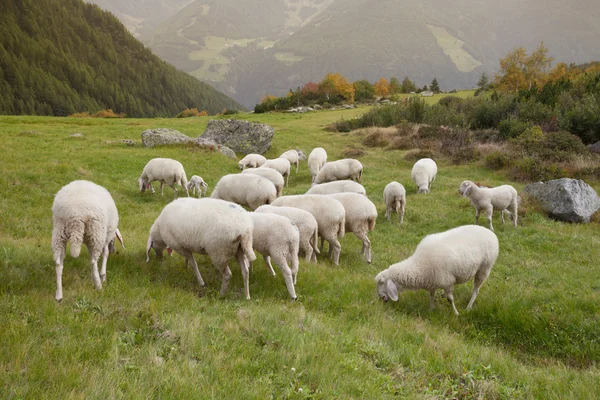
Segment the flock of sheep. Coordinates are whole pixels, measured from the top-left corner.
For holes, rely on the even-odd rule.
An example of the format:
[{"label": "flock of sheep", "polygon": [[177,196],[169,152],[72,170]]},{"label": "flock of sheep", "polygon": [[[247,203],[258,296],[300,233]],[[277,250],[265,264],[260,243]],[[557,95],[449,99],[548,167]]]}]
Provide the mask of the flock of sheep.
[{"label": "flock of sheep", "polygon": [[[201,177],[194,175],[188,183],[182,163],[172,159],[154,158],[146,164],[138,181],[140,191],[150,190],[155,193],[151,183],[159,180],[162,194],[165,183],[174,190],[175,200],[165,206],[150,229],[146,250],[146,262],[153,248],[158,258],[162,258],[165,249],[170,255],[173,250],[185,258],[187,265],[191,265],[200,286],[205,286],[193,254],[207,254],[222,276],[221,295],[225,295],[232,275],[227,263],[235,257],[241,268],[246,299],[250,299],[249,276],[251,262],[256,259],[255,250],[262,255],[271,273],[275,275],[271,259],[280,269],[290,296],[294,301],[300,254],[304,256],[307,262],[317,262],[317,255],[323,252],[324,241],[328,242],[328,255],[338,266],[341,247],[339,239],[350,231],[363,242],[362,252],[367,262],[371,263],[371,243],[367,234],[375,228],[378,211],[361,184],[363,166],[359,161],[351,158],[328,162],[325,148],[315,148],[307,158],[313,184],[306,194],[282,196],[283,187],[289,180],[291,165],[298,165],[306,156],[301,150],[288,150],[278,158],[269,160],[258,154],[248,154],[237,164],[243,172],[223,176],[215,186],[209,198],[203,198],[209,186]],[[504,224],[504,212],[508,211],[517,225],[517,192],[510,184],[492,188],[479,187],[471,181],[463,181],[458,192],[468,198],[476,209],[476,225],[481,209],[487,214],[490,230],[473,224],[426,236],[411,257],[379,273],[375,279],[380,299],[397,301],[399,292],[405,289],[424,289],[429,290],[433,309],[435,289],[443,288],[456,315],[452,292],[455,285],[474,279],[474,290],[467,309],[472,307],[480,287],[487,278],[498,255],[499,245],[492,224],[492,211],[499,211]],[[73,181],[62,188],[56,195],[52,209],[53,217],[52,245],[57,277],[56,301],[62,299],[62,274],[67,242],[71,243],[70,254],[77,258],[83,243],[87,245],[90,255],[94,285],[98,290],[106,280],[107,255],[113,251],[115,238],[124,244],[118,228],[118,211],[110,194],[105,188],[88,181]],[[437,165],[431,158],[424,158],[414,164],[410,175],[420,193],[428,193],[437,174]],[[397,212],[402,224],[406,202],[406,191],[403,185],[394,181],[386,186],[383,194],[386,207],[386,219],[391,220],[391,212]],[[189,197],[178,199],[176,184],[182,187]],[[97,265],[101,254],[102,260],[100,272]],[[190,190],[199,198],[189,198]],[[253,211],[248,212],[240,206],[246,206]]]}]

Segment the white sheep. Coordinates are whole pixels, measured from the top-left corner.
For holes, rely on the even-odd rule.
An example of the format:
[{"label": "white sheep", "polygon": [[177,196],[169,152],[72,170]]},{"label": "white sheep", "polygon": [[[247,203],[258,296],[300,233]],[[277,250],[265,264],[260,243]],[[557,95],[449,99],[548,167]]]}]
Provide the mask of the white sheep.
[{"label": "white sheep", "polygon": [[308,157],[308,164],[312,177],[312,182],[314,182],[317,175],[319,171],[327,161],[327,152],[322,147],[317,147],[312,150]]},{"label": "white sheep", "polygon": [[287,218],[279,215],[268,213],[258,213],[254,212],[250,214],[252,218],[254,226],[253,233],[253,248],[263,255],[266,264],[273,276],[276,275],[271,264],[271,258],[279,267],[283,275],[290,296],[294,301],[297,298],[294,286],[296,283],[299,263],[298,259],[299,241],[299,229]]},{"label": "white sheep", "polygon": [[286,182],[286,186],[288,186],[291,164],[287,159],[283,158],[279,158],[275,159],[271,159],[266,161],[262,166],[264,168],[271,168],[276,170],[284,177]]},{"label": "white sheep", "polygon": [[319,184],[314,184],[305,194],[325,194],[338,193],[349,192],[358,193],[366,196],[366,191],[364,187],[360,184],[354,181],[350,180],[340,180],[336,181]]},{"label": "white sheep", "polygon": [[355,180],[360,184],[362,175],[363,165],[357,160],[349,158],[325,163],[318,173],[313,182],[318,184],[332,181],[349,179],[351,180]]},{"label": "white sheep", "polygon": [[431,234],[427,236],[420,242],[412,256],[399,263],[394,264],[377,275],[375,279],[379,297],[386,301],[390,299],[394,301],[398,301],[398,293],[405,289],[412,290],[424,289],[430,292],[430,309],[434,308],[435,290],[439,288],[444,289],[446,297],[452,306],[454,313],[459,315],[454,303],[453,292],[454,286],[468,281],[474,278],[473,292],[467,307],[470,310],[483,283],[487,278],[498,256],[499,250],[499,243],[495,233],[485,228],[474,225],[468,225],[455,228],[441,233]]},{"label": "white sheep", "polygon": [[283,196],[275,200],[272,204],[274,206],[284,206],[300,208],[311,213],[316,220],[318,225],[318,233],[321,238],[329,242],[329,256],[333,258],[335,266],[339,264],[339,258],[341,251],[341,245],[337,239],[344,236],[345,230],[345,210],[342,204],[337,200],[328,196],[318,195],[293,195],[289,196]]},{"label": "white sheep", "polygon": [[166,205],[151,227],[146,250],[146,261],[149,261],[150,250],[154,249],[160,258],[164,249],[168,251],[174,250],[186,259],[186,264],[192,265],[198,282],[200,286],[205,286],[192,253],[207,254],[210,258],[212,263],[222,274],[221,296],[225,295],[232,275],[228,265],[229,260],[235,256],[241,268],[246,299],[250,299],[249,288],[249,262],[256,260],[252,245],[253,223],[249,213],[238,205],[223,200],[207,198],[198,199],[192,198],[181,198]]},{"label": "white sheep", "polygon": [[277,197],[281,196],[284,184],[284,178],[277,170],[270,168],[258,167],[260,168],[253,168],[241,171],[245,174],[253,174],[261,176],[271,181],[275,186],[277,194]]},{"label": "white sheep", "polygon": [[283,158],[287,159],[290,163],[290,164],[294,164],[296,167],[296,173],[298,173],[299,162],[306,159],[306,155],[301,151],[303,150],[296,149],[294,150],[289,150],[280,155],[279,158]]},{"label": "white sheep", "polygon": [[265,157],[259,154],[251,153],[252,154],[248,154],[239,161],[238,166],[242,171],[246,168],[257,168],[261,166],[265,163],[266,159]]},{"label": "white sheep", "polygon": [[242,205],[246,205],[253,210],[261,205],[272,203],[277,197],[277,190],[271,181],[258,175],[252,174],[230,174],[222,177],[216,185],[210,197],[216,199],[220,199],[233,202]]},{"label": "white sheep", "polygon": [[286,217],[295,224],[299,231],[300,237],[300,241],[299,245],[301,250],[305,256],[307,262],[317,262],[317,256],[320,252],[318,248],[318,225],[314,216],[309,212],[298,208],[281,206],[277,207],[269,205],[264,205],[259,207],[255,211],[255,213],[271,213],[280,215]]},{"label": "white sheep", "polygon": [[433,159],[429,158],[424,158],[417,161],[414,165],[411,172],[411,179],[414,181],[418,188],[418,193],[429,193],[430,191],[431,183],[436,179],[437,171],[437,165]]},{"label": "white sheep", "polygon": [[490,188],[478,187],[474,182],[466,180],[462,182],[459,187],[458,192],[465,197],[469,197],[471,204],[476,208],[476,224],[478,224],[481,209],[486,213],[489,224],[489,228],[493,231],[492,219],[493,211],[499,211],[502,223],[504,224],[504,216],[503,211],[508,210],[511,214],[514,226],[517,227],[518,213],[518,195],[516,189],[510,185],[503,185],[498,187]]},{"label": "white sheep", "polygon": [[391,222],[391,212],[400,213],[400,222],[402,225],[405,211],[406,199],[406,191],[403,185],[398,182],[394,181],[385,186],[383,193],[386,210],[385,217]]},{"label": "white sheep", "polygon": [[193,175],[188,183],[187,188],[189,192],[191,191],[193,195],[197,195],[198,199],[205,195],[208,188],[208,184],[202,179],[202,177],[195,175]]},{"label": "white sheep", "polygon": [[153,181],[160,181],[161,196],[163,194],[163,184],[166,184],[173,189],[175,198],[178,198],[178,192],[174,185],[177,183],[185,189],[186,193],[189,198],[189,192],[187,186],[188,183],[184,169],[180,162],[169,158],[153,158],[145,166],[141,175],[138,181],[138,185],[141,192],[143,192],[147,189],[150,189],[154,195],[155,191],[151,184]]},{"label": "white sheep", "polygon": [[[63,297],[62,288],[62,275],[67,242],[70,242],[70,253],[72,257],[78,257],[80,253],[82,244],[85,243],[90,254],[92,270],[92,277],[96,289],[102,289],[102,282],[106,282],[106,272],[107,260],[110,250],[115,250],[113,245],[115,237],[123,244],[121,235],[117,227],[119,219],[116,206],[109,192],[103,187],[89,181],[77,180],[66,185],[57,192],[52,206],[53,222],[52,242],[53,258],[56,264],[56,277],[57,281],[56,300],[61,301]],[[102,263],[100,273],[98,271],[98,259],[102,254]]]},{"label": "white sheep", "polygon": [[366,258],[367,263],[371,263],[371,243],[368,237],[368,232],[372,231],[375,227],[376,221],[378,215],[376,207],[366,196],[356,193],[335,193],[327,195],[339,201],[344,206],[345,212],[345,232],[351,232],[363,242],[362,253]]}]

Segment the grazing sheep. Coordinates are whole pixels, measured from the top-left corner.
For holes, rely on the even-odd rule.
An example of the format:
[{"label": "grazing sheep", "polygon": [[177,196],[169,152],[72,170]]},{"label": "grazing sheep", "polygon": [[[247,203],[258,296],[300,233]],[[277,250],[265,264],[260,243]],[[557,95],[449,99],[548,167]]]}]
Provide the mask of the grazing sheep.
[{"label": "grazing sheep", "polygon": [[276,189],[277,197],[281,196],[284,183],[284,178],[277,170],[270,168],[258,167],[260,168],[253,168],[242,171],[242,173],[247,174],[253,174],[261,176],[269,180],[274,184]]},{"label": "grazing sheep", "polygon": [[308,160],[309,169],[311,173],[312,177],[312,182],[314,182],[317,175],[320,170],[327,161],[327,154],[324,148],[318,147],[313,149],[309,155]]},{"label": "grazing sheep", "polygon": [[288,186],[289,177],[290,173],[290,163],[287,159],[283,158],[274,159],[268,160],[261,166],[264,168],[271,168],[276,170],[284,177],[286,182],[286,186]]},{"label": "grazing sheep", "polygon": [[364,187],[360,184],[354,181],[350,180],[340,180],[331,182],[319,184],[314,184],[305,194],[323,194],[340,193],[349,192],[358,193],[366,196],[366,191]]},{"label": "grazing sheep", "polygon": [[189,198],[189,192],[187,186],[188,183],[184,169],[181,163],[175,160],[167,158],[154,158],[149,161],[144,168],[142,173],[138,181],[138,185],[141,192],[143,192],[147,189],[151,189],[152,193],[155,193],[154,189],[151,184],[153,181],[160,181],[161,196],[163,194],[163,184],[166,184],[173,189],[175,198],[178,198],[178,192],[174,185],[176,183],[183,187]]},{"label": "grazing sheep", "polygon": [[431,234],[427,236],[420,242],[412,256],[399,263],[394,264],[377,275],[375,279],[379,297],[386,301],[390,299],[394,301],[398,301],[398,293],[405,289],[414,290],[422,289],[430,291],[430,309],[434,308],[435,289],[443,288],[447,299],[452,306],[454,313],[459,315],[454,303],[453,292],[454,286],[468,281],[474,277],[474,289],[466,310],[471,309],[481,286],[488,276],[498,256],[499,250],[499,243],[495,234],[491,231],[475,225],[468,225],[455,228],[441,233]]},{"label": "grazing sheep", "polygon": [[300,150],[298,149],[294,149],[296,150],[289,150],[280,155],[279,158],[283,158],[287,159],[290,163],[291,164],[295,164],[296,168],[296,173],[298,173],[299,162],[306,159],[306,157],[304,153]]},{"label": "grazing sheep", "polygon": [[345,210],[342,204],[337,200],[328,196],[318,195],[294,195],[290,196],[283,196],[275,200],[272,204],[274,206],[284,206],[300,208],[311,213],[316,220],[318,225],[318,232],[322,239],[329,242],[329,256],[333,258],[335,266],[339,264],[339,257],[341,250],[341,246],[338,239],[344,236],[345,230]]},{"label": "grazing sheep", "polygon": [[255,213],[250,213],[254,224],[253,235],[253,246],[256,251],[263,255],[265,262],[273,276],[276,275],[271,264],[270,257],[278,265],[283,275],[290,296],[294,301],[297,298],[294,286],[296,283],[299,263],[298,259],[299,239],[299,229],[287,218],[279,215],[267,213]]},{"label": "grazing sheep", "polygon": [[294,207],[286,207],[284,206],[276,207],[269,205],[264,205],[259,207],[255,211],[255,213],[271,213],[280,215],[285,217],[292,221],[295,224],[299,231],[300,237],[300,241],[299,245],[301,250],[305,256],[307,262],[317,262],[317,254],[319,254],[318,243],[318,225],[316,220],[310,212]]},{"label": "grazing sheep", "polygon": [[[115,237],[123,244],[121,235],[117,227],[119,219],[116,206],[109,192],[103,187],[89,181],[77,180],[66,185],[57,192],[52,206],[53,222],[52,242],[53,258],[56,264],[56,273],[57,281],[56,300],[61,301],[63,297],[62,288],[62,274],[67,242],[70,242],[70,253],[72,257],[78,257],[80,253],[82,244],[85,243],[90,254],[92,270],[92,276],[96,289],[102,289],[102,282],[106,282],[106,272],[107,260],[110,250],[114,250],[114,241]],[[98,270],[98,259],[102,254],[102,262],[100,274]]]},{"label": "grazing sheep", "polygon": [[511,214],[514,226],[517,227],[518,213],[518,197],[516,189],[510,185],[504,185],[493,188],[478,187],[474,182],[466,180],[462,182],[459,187],[458,192],[465,197],[469,197],[471,204],[476,208],[476,224],[478,225],[479,218],[481,210],[485,211],[489,224],[489,228],[493,231],[492,219],[493,211],[499,211],[502,223],[504,225],[504,216],[503,211],[508,210]]},{"label": "grazing sheep", "polygon": [[265,157],[259,154],[258,154],[250,153],[252,154],[248,154],[239,161],[238,166],[242,171],[246,168],[257,168],[261,166],[265,163],[266,159]]},{"label": "grazing sheep", "polygon": [[272,203],[277,197],[277,191],[272,182],[265,178],[254,174],[230,174],[222,177],[216,185],[211,195],[211,198],[229,201],[242,205],[246,205],[253,210],[261,205]]},{"label": "grazing sheep", "polygon": [[418,188],[418,193],[424,193],[426,194],[430,192],[431,183],[436,179],[437,171],[437,165],[434,160],[428,158],[424,158],[417,161],[414,165],[411,172],[411,177],[413,181],[414,181]]},{"label": "grazing sheep", "polygon": [[197,193],[197,197],[200,198],[205,195],[208,188],[208,184],[199,176],[195,175],[193,176],[192,176],[187,186],[188,191],[191,191],[195,196]]},{"label": "grazing sheep", "polygon": [[325,163],[318,173],[313,182],[318,184],[332,181],[349,179],[351,180],[355,180],[359,183],[361,182],[361,178],[363,167],[361,163],[357,160],[349,158]]},{"label": "grazing sheep", "polygon": [[256,259],[252,246],[253,223],[249,213],[238,205],[223,200],[207,198],[198,199],[192,198],[182,198],[174,201],[166,205],[151,227],[146,250],[146,261],[149,261],[150,250],[154,249],[160,258],[164,249],[173,250],[186,258],[186,264],[191,264],[200,287],[205,285],[192,253],[207,254],[210,258],[212,263],[222,274],[221,296],[225,296],[231,277],[231,272],[227,263],[235,255],[242,271],[246,299],[250,299],[249,288],[249,262]]},{"label": "grazing sheep", "polygon": [[362,253],[366,258],[367,263],[371,263],[371,243],[368,237],[368,233],[374,229],[378,215],[376,207],[366,196],[356,193],[335,193],[327,195],[339,201],[344,206],[345,212],[345,232],[351,232],[363,242]]},{"label": "grazing sheep", "polygon": [[405,211],[406,199],[406,193],[405,189],[403,185],[395,181],[388,183],[384,189],[384,201],[386,206],[386,210],[385,217],[391,222],[391,212],[393,211],[400,214],[400,221],[402,225]]}]

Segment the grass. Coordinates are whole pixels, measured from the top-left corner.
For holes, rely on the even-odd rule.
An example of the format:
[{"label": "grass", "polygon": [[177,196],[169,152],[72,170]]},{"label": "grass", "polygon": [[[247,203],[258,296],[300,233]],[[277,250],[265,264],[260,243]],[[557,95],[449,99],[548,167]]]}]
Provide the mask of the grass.
[{"label": "grass", "polygon": [[[139,135],[147,128],[170,127],[194,137],[202,132],[210,118],[164,119],[91,119],[0,116],[1,190],[0,204],[0,398],[86,398],[97,399],[198,398],[595,398],[600,390],[600,270],[596,267],[599,243],[597,223],[578,225],[552,221],[531,209],[521,216],[519,228],[494,220],[502,251],[471,312],[465,312],[472,284],[458,285],[454,297],[461,315],[455,318],[440,292],[435,311],[429,311],[427,292],[404,292],[397,304],[378,301],[373,279],[377,272],[410,255],[424,235],[473,222],[474,212],[467,200],[458,196],[457,187],[464,178],[496,185],[509,182],[506,177],[475,164],[454,166],[440,159],[440,172],[430,194],[417,196],[403,152],[364,147],[360,134],[324,132],[326,124],[362,113],[362,109],[313,113],[243,115],[238,117],[273,125],[276,133],[268,158],[297,147],[307,153],[317,145],[327,148],[330,160],[339,159],[348,148],[362,150],[363,184],[381,214],[370,237],[373,245],[373,264],[368,266],[360,255],[361,242],[350,233],[343,240],[339,268],[322,257],[317,265],[301,262],[297,288],[299,301],[290,303],[281,274],[272,279],[260,258],[255,262],[250,280],[252,301],[244,301],[240,270],[232,263],[233,278],[226,298],[219,298],[220,278],[205,255],[196,257],[207,286],[201,290],[180,256],[144,263],[144,251],[150,225],[172,197],[139,193],[135,182],[150,157],[173,157],[182,162],[188,175],[199,174],[213,187],[221,175],[237,172],[236,162],[218,154],[187,146],[142,148]],[[109,258],[106,284],[102,292],[93,289],[86,249],[78,259],[66,258],[63,277],[64,301],[55,302],[55,272],[50,249],[52,196],[64,185],[75,179],[90,179],[110,190],[120,212],[120,228],[127,247]],[[396,179],[407,187],[408,197],[405,225],[384,221],[383,186]],[[284,194],[304,193],[310,186],[310,176],[305,162],[297,175],[293,173]],[[136,140],[133,148],[118,142],[119,138]],[[78,131],[83,137],[68,137]],[[589,183],[599,190],[599,181]]]}]

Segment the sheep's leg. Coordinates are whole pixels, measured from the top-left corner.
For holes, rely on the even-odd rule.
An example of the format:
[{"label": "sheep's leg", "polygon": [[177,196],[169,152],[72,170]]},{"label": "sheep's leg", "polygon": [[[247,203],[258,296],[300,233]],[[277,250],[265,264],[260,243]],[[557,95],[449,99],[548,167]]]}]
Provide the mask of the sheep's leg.
[{"label": "sheep's leg", "polygon": [[160,184],[161,196],[162,196],[164,195],[163,190],[164,181],[163,183],[161,180]]},{"label": "sheep's leg", "polygon": [[492,223],[493,209],[489,208],[486,211],[487,218],[489,223],[490,230],[494,231]]},{"label": "sheep's leg", "polygon": [[515,228],[517,227],[518,211],[518,205],[516,201],[511,205],[511,213],[513,221],[513,224]]},{"label": "sheep's leg", "polygon": [[320,241],[320,252],[323,253],[324,247],[324,240],[322,236],[319,237]]},{"label": "sheep's leg", "polygon": [[151,183],[148,184],[151,190],[152,194],[155,194],[155,190]]},{"label": "sheep's leg", "polygon": [[187,197],[190,197],[189,188],[188,190],[187,185],[185,185],[180,182],[181,187],[182,186],[185,191],[187,195]]},{"label": "sheep's leg", "polygon": [[341,251],[341,245],[335,236],[334,238],[330,239],[328,239],[329,247],[329,256],[330,258],[333,254],[334,265],[339,265],[339,259]]},{"label": "sheep's leg", "polygon": [[98,267],[97,258],[96,258],[92,255],[91,259],[92,277],[94,284],[95,288],[99,290],[102,289],[102,285],[99,274]]},{"label": "sheep's leg", "polygon": [[433,310],[435,307],[435,301],[434,303],[435,295],[435,289],[431,289],[433,290],[430,290],[430,310]]},{"label": "sheep's leg", "polygon": [[286,181],[286,187],[288,187],[289,178],[290,172],[288,171],[285,177]]},{"label": "sheep's leg", "polygon": [[55,259],[56,265],[56,276],[57,286],[56,295],[55,297],[57,301],[61,301],[63,297],[62,288],[62,276],[64,265],[64,252],[54,257],[56,258]]},{"label": "sheep's leg", "polygon": [[391,222],[391,208],[388,206],[386,206],[385,218],[389,221]]},{"label": "sheep's leg", "polygon": [[363,246],[362,251],[365,256],[368,263],[371,263],[371,243],[366,232],[354,232],[355,236],[360,239],[363,243]]},{"label": "sheep's leg", "polygon": [[403,224],[403,222],[405,211],[405,205],[404,201],[401,205],[401,206],[400,223]]},{"label": "sheep's leg", "polygon": [[300,162],[296,162],[296,173],[298,173],[299,163]]},{"label": "sheep's leg", "polygon": [[[177,199],[178,197],[178,192],[175,186],[175,182],[174,182],[170,185],[169,186],[173,189],[174,193],[174,199]],[[189,194],[188,192],[188,196],[189,198]]]},{"label": "sheep's leg", "polygon": [[480,209],[476,209],[476,215],[475,217],[476,221],[476,225],[478,225],[478,223],[480,215]]},{"label": "sheep's leg", "polygon": [[453,287],[443,289],[445,290],[446,297],[448,301],[451,305],[455,314],[455,315],[459,315],[459,314],[455,306],[453,294]]},{"label": "sheep's leg", "polygon": [[205,286],[205,283],[202,277],[198,268],[197,262],[196,262],[194,256],[193,258],[193,254],[188,254],[190,255],[186,257],[186,265],[191,264],[193,268],[194,272],[195,275],[198,282],[201,287]]},{"label": "sheep's leg", "polygon": [[264,260],[268,268],[273,276],[276,276],[276,274],[272,266],[271,261],[271,257],[267,255],[263,255]]},{"label": "sheep's leg", "polygon": [[278,266],[281,271],[285,281],[288,292],[290,296],[295,301],[297,297],[295,291],[294,284],[294,280],[292,272],[288,265],[287,260],[283,257],[274,257],[274,261]]},{"label": "sheep's leg", "polygon": [[489,269],[483,270],[479,270],[475,276],[474,280],[473,291],[471,298],[468,304],[466,309],[469,310],[471,309],[478,294],[480,288],[489,275],[491,268]]},{"label": "sheep's leg", "polygon": [[504,217],[504,210],[502,210],[501,209],[500,214],[501,223],[504,225],[505,222]]},{"label": "sheep's leg", "polygon": [[246,299],[250,301],[249,284],[249,260],[245,257],[243,252],[240,247],[236,254],[236,258],[240,266],[243,278],[244,284],[244,290]]},{"label": "sheep's leg", "polygon": [[218,268],[221,272],[222,276],[222,284],[220,292],[220,296],[225,296],[227,292],[229,284],[232,274],[226,262],[222,265],[218,266]]},{"label": "sheep's leg", "polygon": [[102,282],[106,282],[106,273],[107,261],[109,253],[108,245],[106,245],[103,250],[102,255],[102,261],[100,274],[100,278]]}]

